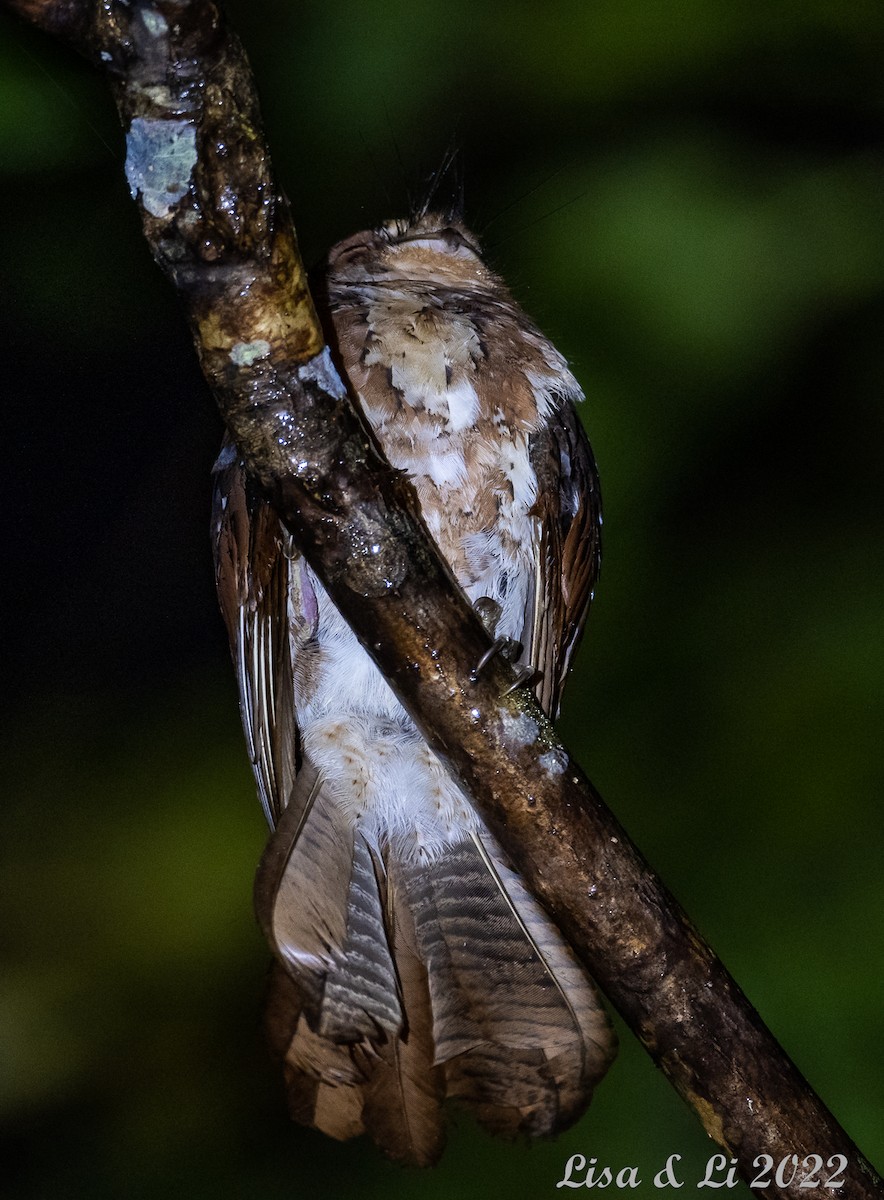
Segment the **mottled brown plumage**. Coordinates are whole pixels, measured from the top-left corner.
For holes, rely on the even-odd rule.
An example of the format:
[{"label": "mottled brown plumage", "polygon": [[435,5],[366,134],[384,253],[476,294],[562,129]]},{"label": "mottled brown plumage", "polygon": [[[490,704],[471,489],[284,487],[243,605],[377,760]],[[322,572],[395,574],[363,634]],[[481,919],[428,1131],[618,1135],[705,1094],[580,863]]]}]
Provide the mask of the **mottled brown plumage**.
[{"label": "mottled brown plumage", "polygon": [[[520,879],[463,792],[449,779],[265,503],[253,496],[229,447],[219,461],[214,512],[218,589],[239,677],[244,725],[262,802],[273,830],[256,882],[256,910],[276,958],[266,1016],[271,1044],[284,1064],[292,1116],[341,1139],[367,1131],[391,1157],[424,1165],[436,1160],[444,1143],[443,1100],[453,1096],[493,1133],[548,1135],[577,1119],[614,1052],[613,1035],[590,980]],[[581,394],[564,360],[520,311],[463,226],[427,216],[355,236],[332,250],[319,295],[336,360],[390,461],[412,479],[429,529],[471,601],[492,601],[497,635],[521,642],[543,709],[554,715],[598,571],[600,511],[594,462],[573,404]]]}]

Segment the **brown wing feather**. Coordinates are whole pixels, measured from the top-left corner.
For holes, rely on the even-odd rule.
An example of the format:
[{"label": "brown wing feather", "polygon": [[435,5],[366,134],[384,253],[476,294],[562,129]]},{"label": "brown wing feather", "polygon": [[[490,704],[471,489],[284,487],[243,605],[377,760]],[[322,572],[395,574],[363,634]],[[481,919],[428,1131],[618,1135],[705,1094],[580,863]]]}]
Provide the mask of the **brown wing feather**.
[{"label": "brown wing feather", "polygon": [[271,507],[250,489],[232,443],[226,438],[215,469],[212,522],[212,535],[219,602],[227,629],[239,686],[241,717],[261,802],[270,825],[275,825],[290,796],[297,768],[298,736],[295,721],[288,602],[291,542]]},{"label": "brown wing feather", "polygon": [[562,689],[576,648],[580,641],[599,572],[601,533],[601,501],[597,470],[591,447],[572,401],[565,398],[558,413],[531,439],[529,453],[537,478],[538,497],[533,510],[539,521],[539,535],[536,547],[534,604],[526,623],[524,641],[531,665],[540,673],[535,689],[539,704],[554,720],[558,713]]}]

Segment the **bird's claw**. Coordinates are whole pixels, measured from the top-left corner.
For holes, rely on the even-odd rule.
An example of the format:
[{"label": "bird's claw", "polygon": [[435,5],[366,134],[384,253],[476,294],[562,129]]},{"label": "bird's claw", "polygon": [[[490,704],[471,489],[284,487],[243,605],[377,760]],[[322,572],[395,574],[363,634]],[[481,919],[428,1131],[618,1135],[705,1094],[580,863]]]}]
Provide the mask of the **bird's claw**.
[{"label": "bird's claw", "polygon": [[492,645],[483,653],[471,674],[471,678],[474,683],[494,657],[499,656],[515,667],[516,680],[501,694],[506,696],[522,685],[534,675],[534,669],[524,664],[516,665],[516,661],[523,650],[521,643],[507,636],[495,636],[495,631],[501,615],[501,606],[491,598],[486,596],[477,598],[473,606],[489,635],[494,639]]},{"label": "bird's claw", "polygon": [[516,677],[513,683],[505,689],[502,695],[507,696],[531,680],[535,675],[535,670],[529,664],[519,664],[514,666],[514,670]]},{"label": "bird's claw", "polygon": [[488,665],[494,657],[500,656],[506,661],[512,663],[518,656],[521,651],[521,644],[510,637],[497,637],[489,648],[482,655],[472,673],[473,678],[477,678]]}]

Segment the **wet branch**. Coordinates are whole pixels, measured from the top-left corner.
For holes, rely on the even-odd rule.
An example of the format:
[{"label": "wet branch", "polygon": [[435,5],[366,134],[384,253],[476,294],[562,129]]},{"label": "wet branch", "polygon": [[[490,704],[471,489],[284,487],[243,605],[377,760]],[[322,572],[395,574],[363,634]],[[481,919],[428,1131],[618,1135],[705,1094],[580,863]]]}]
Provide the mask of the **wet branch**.
[{"label": "wet branch", "polygon": [[751,1178],[755,1156],[769,1153],[775,1164],[796,1154],[799,1165],[791,1185],[758,1190],[760,1195],[799,1195],[805,1155],[847,1156],[843,1186],[828,1193],[857,1200],[884,1196],[881,1181],[772,1037],[730,976],[635,849],[524,688],[504,696],[513,679],[498,657],[477,680],[472,669],[489,646],[487,635],[424,530],[413,489],[384,460],[362,424],[328,355],[307,286],[288,207],[271,174],[252,79],[244,54],[211,0],[4,0],[7,7],[69,41],[107,72],[127,136],[127,173],[152,253],[183,298],[204,373],[249,470],[266,492],[325,586],[429,742],[474,799],[489,825],[603,990],[714,1138]]}]

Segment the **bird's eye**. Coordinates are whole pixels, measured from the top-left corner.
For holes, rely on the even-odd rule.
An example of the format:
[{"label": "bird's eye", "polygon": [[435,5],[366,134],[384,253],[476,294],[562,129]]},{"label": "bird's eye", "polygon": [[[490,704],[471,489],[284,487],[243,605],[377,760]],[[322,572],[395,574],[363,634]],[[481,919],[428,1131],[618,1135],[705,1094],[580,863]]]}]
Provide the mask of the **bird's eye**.
[{"label": "bird's eye", "polygon": [[465,249],[471,253],[478,255],[479,251],[477,246],[458,229],[450,226],[440,231],[439,237],[453,250]]}]

